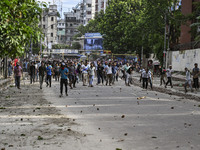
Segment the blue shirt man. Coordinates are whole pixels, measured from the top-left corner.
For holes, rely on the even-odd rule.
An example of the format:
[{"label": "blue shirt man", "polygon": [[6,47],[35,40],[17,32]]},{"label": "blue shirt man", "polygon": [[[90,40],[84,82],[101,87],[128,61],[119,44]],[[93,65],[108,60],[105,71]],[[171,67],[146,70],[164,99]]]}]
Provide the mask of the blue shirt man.
[{"label": "blue shirt man", "polygon": [[64,96],[63,95],[63,83],[65,86],[65,93],[67,97],[68,95],[67,91],[68,79],[67,81],[68,77],[69,70],[66,68],[64,63],[62,63],[61,68],[59,70],[61,76],[60,87],[60,97]]},{"label": "blue shirt man", "polygon": [[67,73],[70,71],[66,68],[60,68],[61,79],[68,79]]},{"label": "blue shirt man", "polygon": [[52,67],[51,65],[48,65],[46,69],[47,73],[47,75],[52,75],[52,69],[51,71]]}]

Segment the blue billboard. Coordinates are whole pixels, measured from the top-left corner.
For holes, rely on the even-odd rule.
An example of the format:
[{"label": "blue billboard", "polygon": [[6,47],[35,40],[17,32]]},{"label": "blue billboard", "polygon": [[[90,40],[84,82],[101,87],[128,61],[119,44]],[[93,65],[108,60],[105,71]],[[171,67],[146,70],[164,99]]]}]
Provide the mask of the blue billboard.
[{"label": "blue billboard", "polygon": [[103,50],[103,41],[102,37],[100,33],[87,33],[85,34],[84,45],[84,50]]}]

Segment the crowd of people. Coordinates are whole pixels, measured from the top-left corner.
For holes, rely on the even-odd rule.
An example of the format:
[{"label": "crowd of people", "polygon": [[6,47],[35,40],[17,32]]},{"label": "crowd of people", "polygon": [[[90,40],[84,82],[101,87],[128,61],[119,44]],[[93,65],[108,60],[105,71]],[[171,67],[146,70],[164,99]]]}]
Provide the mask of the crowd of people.
[{"label": "crowd of people", "polygon": [[[60,96],[63,96],[63,84],[65,88],[65,95],[68,96],[68,85],[71,89],[76,88],[76,84],[81,81],[83,86],[94,87],[94,77],[98,78],[97,79],[96,85],[102,85],[111,86],[115,84],[118,80],[120,75],[121,79],[124,79],[126,87],[133,83],[132,78],[132,74],[136,71],[141,73],[140,83],[142,81],[142,88],[147,89],[149,83],[152,90],[153,88],[153,74],[151,70],[147,68],[140,68],[140,66],[131,62],[106,61],[96,61],[92,62],[84,61],[76,61],[69,60],[65,61],[57,61],[49,62],[51,61],[43,62],[35,62],[33,61],[29,63],[25,62],[22,68],[17,61],[15,68],[14,66],[15,82],[17,87],[20,88],[20,78],[24,72],[22,71],[27,71],[30,77],[30,84],[39,81],[41,90],[43,86],[43,82],[46,82],[46,87],[51,87],[52,81],[52,77],[56,81],[60,82]],[[194,87],[196,90],[199,89],[199,82],[198,77],[200,73],[197,62],[194,67],[191,73],[188,68],[185,68],[186,77],[185,88],[186,93],[188,84],[192,92]],[[160,81],[160,87],[164,83],[166,89],[169,83],[172,89],[173,87],[172,80],[172,76],[173,70],[171,65],[168,69],[162,68],[160,65],[159,69]],[[192,81],[191,74],[193,77],[193,84],[192,86]],[[167,78],[167,81],[164,79]]]}]

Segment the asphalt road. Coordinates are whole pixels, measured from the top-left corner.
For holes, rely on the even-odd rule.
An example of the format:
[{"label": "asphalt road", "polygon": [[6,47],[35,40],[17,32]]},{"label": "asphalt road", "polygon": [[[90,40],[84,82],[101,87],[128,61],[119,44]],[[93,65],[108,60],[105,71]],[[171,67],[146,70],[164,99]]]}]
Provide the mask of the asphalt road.
[{"label": "asphalt road", "polygon": [[[165,150],[174,150],[178,149],[183,150],[200,150],[200,103],[192,100],[185,99],[175,96],[167,95],[163,93],[159,93],[154,91],[147,91],[135,86],[127,87],[124,85],[124,81],[115,82],[117,83],[112,86],[95,85],[93,88],[89,87],[83,87],[80,82],[75,89],[69,89],[68,97],[59,98],[59,83],[54,81],[53,82],[52,87],[48,88],[44,87],[43,90],[44,97],[55,108],[60,110],[62,114],[72,119],[72,120],[79,125],[71,126],[72,130],[82,133],[84,137],[74,140],[67,139],[60,149],[73,150],[116,150],[116,148],[124,150],[152,150],[156,149]],[[142,100],[137,98],[142,97]]]}]

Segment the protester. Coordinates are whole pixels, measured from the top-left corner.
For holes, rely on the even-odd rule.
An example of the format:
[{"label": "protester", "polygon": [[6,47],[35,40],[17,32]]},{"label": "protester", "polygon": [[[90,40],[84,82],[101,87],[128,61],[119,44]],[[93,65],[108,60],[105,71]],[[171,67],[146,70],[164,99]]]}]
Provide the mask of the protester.
[{"label": "protester", "polygon": [[68,96],[68,92],[67,88],[68,84],[68,76],[69,70],[66,68],[64,63],[63,62],[59,71],[60,75],[61,75],[60,86],[60,97],[64,96],[63,95],[63,83],[65,86],[65,92],[66,96]]},{"label": "protester", "polygon": [[97,71],[97,81],[98,79],[97,85],[101,83],[102,83],[103,86],[104,83],[104,70],[103,72],[104,68],[102,65],[103,64],[99,62],[98,64]]},{"label": "protester", "polygon": [[148,85],[148,80],[149,76],[148,69],[144,69],[142,72],[142,76],[143,86],[143,90],[144,88],[147,89]]},{"label": "protester", "polygon": [[190,71],[187,69],[189,68],[185,68],[186,75],[186,79],[184,87],[185,87],[185,93],[189,92],[187,90],[187,86],[188,84],[191,90],[192,93],[193,91],[191,82],[191,78]]},{"label": "protester", "polygon": [[194,64],[195,68],[194,66],[192,74],[193,76],[194,87],[197,91],[199,88],[199,77],[198,76],[200,75],[200,71],[198,67],[198,64],[196,63]]},{"label": "protester", "polygon": [[46,70],[46,67],[44,66],[44,62],[42,62],[41,65],[38,70],[39,70],[39,79],[40,85],[40,89],[42,89],[43,82]]},{"label": "protester", "polygon": [[52,73],[52,65],[51,67],[50,63],[48,63],[46,69],[46,87],[49,87],[47,86],[51,87],[51,83]]},{"label": "protester", "polygon": [[159,69],[160,73],[160,87],[162,85],[162,81],[165,85],[166,84],[165,79],[166,74],[166,70],[165,67],[161,68],[161,65]]},{"label": "protester", "polygon": [[107,76],[106,83],[106,87],[108,83],[109,81],[109,86],[111,86],[112,80],[112,67],[110,62],[107,67],[105,69]]},{"label": "protester", "polygon": [[30,80],[30,84],[34,83],[35,81],[35,66],[34,62],[32,62],[29,69]]},{"label": "protester", "polygon": [[16,86],[19,90],[20,88],[20,79],[23,74],[23,71],[20,65],[19,66],[19,62],[17,62],[15,67],[14,70],[15,80]]},{"label": "protester", "polygon": [[93,87],[93,82],[95,74],[96,71],[93,63],[91,63],[89,68],[88,68],[89,82],[89,87]]},{"label": "protester", "polygon": [[170,65],[166,72],[167,72],[167,77],[168,79],[166,85],[165,83],[165,87],[166,89],[169,82],[172,89],[173,88],[172,79],[172,75],[173,69],[172,71],[172,66]]}]

